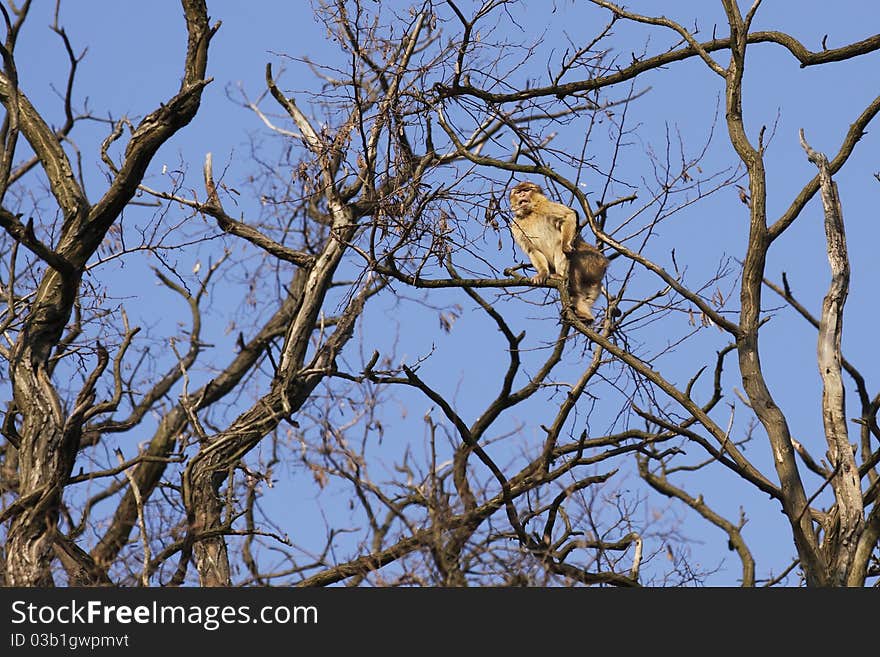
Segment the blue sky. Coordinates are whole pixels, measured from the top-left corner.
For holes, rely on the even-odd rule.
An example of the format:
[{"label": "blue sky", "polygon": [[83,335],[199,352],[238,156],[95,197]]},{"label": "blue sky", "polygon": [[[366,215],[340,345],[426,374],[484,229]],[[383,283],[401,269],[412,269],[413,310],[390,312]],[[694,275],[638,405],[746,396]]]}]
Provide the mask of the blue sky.
[{"label": "blue sky", "polygon": [[[281,55],[339,62],[338,50],[313,18],[309,2],[208,0],[209,13],[224,23],[210,46],[209,73],[213,78],[196,119],[159,152],[144,182],[160,188],[170,171],[187,168],[186,185],[201,192],[200,173],[205,154],[212,151],[216,169],[229,165],[225,180],[232,184],[249,174],[250,139],[269,141],[268,129],[239,101],[262,94],[265,63],[287,68],[281,86],[289,92],[316,88],[308,66]],[[803,128],[812,146],[833,155],[853,119],[878,92],[878,54],[824,67],[803,69],[779,46],[763,45],[750,48],[744,92],[745,116],[752,138],[763,124],[774,133],[767,153],[769,217],[778,216],[815,171],[798,144],[797,130]],[[78,99],[99,115],[140,117],[176,91],[185,41],[178,3],[88,1],[63,4],[61,19],[77,50],[89,47],[78,76]],[[389,303],[367,314],[361,327],[367,343],[383,345],[409,361],[433,353],[423,371],[440,389],[454,396],[466,419],[479,411],[487,385],[494,390],[504,354],[486,356],[499,348],[493,325],[468,308],[449,335],[437,331],[436,316],[404,301],[400,306]],[[662,149],[666,131],[679,132],[692,155],[709,138],[716,110],[720,113],[704,166],[720,170],[735,164],[723,123],[723,81],[696,59],[649,74],[637,84],[651,89],[631,109],[630,124],[639,126],[623,168],[633,180],[651,173],[645,150]],[[874,251],[877,235],[877,139],[871,129],[838,179],[846,221],[853,274],[846,316],[844,348],[872,385],[880,374],[872,343],[876,318],[874,285],[880,270]],[[786,413],[795,436],[822,456],[820,384],[815,362],[815,332],[789,310],[780,309],[762,336],[762,355],[773,394]],[[732,187],[684,212],[658,236],[650,256],[666,266],[672,246],[694,281],[711,274],[721,257],[742,258],[748,218]],[[876,29],[876,4],[868,1],[764,2],[753,28],[784,30],[816,50],[827,33],[829,48],[867,37]],[[722,474],[691,476],[687,486],[733,519],[742,504],[750,516],[745,534],[757,557],[759,577],[784,568],[794,553],[784,519],[775,503]],[[766,274],[778,281],[784,270],[805,306],[818,314],[828,277],[820,206],[815,201],[772,250]],[[49,85],[64,88],[65,60],[59,39],[45,29],[51,7],[36,7],[21,37],[18,53],[21,86],[51,122],[61,122],[60,104]],[[346,504],[345,493],[329,492],[308,502],[296,478],[308,476],[294,466],[263,500],[268,512],[296,508],[289,531],[308,544],[314,531],[316,548],[323,539],[323,512]],[[174,307],[174,297],[155,285],[145,262],[108,265],[104,270],[114,277],[109,291],[131,309]],[[642,508],[647,516],[654,508],[684,519],[684,526],[705,561],[725,565],[709,583],[735,586],[737,569],[721,532],[689,518],[685,511],[658,498]],[[548,20],[548,40],[562,30],[575,41],[591,36],[597,15],[580,2],[530,3],[528,15],[519,17],[524,34],[544,27],[544,19],[532,20],[541,6],[556,5],[556,16]],[[396,449],[425,439],[421,422],[428,402],[404,394],[399,417],[391,417],[382,455],[389,470]],[[708,355],[725,344],[725,336],[707,330],[682,350],[675,350],[660,361],[683,384]],[[74,133],[93,201],[102,189],[97,146],[106,133],[103,124],[87,124]],[[689,26],[699,19],[702,38],[709,38],[712,23],[724,24],[720,2],[695,1],[668,3],[670,16]],[[619,24],[616,43],[625,48],[657,52],[673,39],[659,30]],[[227,334],[224,302],[240,313],[237,297],[216,292],[210,339],[218,352],[230,349],[235,333]],[[555,323],[528,319],[528,309],[522,320],[534,347],[556,337]],[[186,271],[213,255],[211,243],[181,251],[176,264]],[[759,429],[747,453],[772,474],[766,441]],[[516,411],[508,426],[525,423],[524,440],[540,440],[539,420]],[[157,336],[187,314],[171,312],[146,315]],[[663,324],[640,337],[656,346],[665,340]],[[258,215],[259,205],[245,194],[240,199],[242,213]],[[750,413],[739,403],[735,426],[746,427]],[[547,68],[536,58],[525,65],[537,77]],[[614,421],[598,414],[595,431],[609,430]],[[726,374],[729,392],[737,386],[733,359]],[[501,234],[505,249],[491,257],[511,257],[510,236]],[[633,9],[650,14],[655,2],[631,2]],[[464,294],[447,293],[444,302],[464,304]],[[783,305],[769,292],[765,304],[770,308]],[[353,370],[357,368],[359,354],[346,353]],[[616,484],[623,488],[636,484],[623,477]],[[486,238],[486,250],[495,250],[494,240]],[[657,286],[657,281],[645,280],[645,290]]]}]

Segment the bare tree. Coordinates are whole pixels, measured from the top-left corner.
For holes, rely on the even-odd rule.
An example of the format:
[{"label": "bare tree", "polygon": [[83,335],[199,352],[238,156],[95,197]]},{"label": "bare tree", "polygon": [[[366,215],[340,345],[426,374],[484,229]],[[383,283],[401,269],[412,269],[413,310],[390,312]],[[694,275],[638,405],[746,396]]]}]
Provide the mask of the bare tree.
[{"label": "bare tree", "polygon": [[[182,0],[187,46],[179,91],[139,121],[77,111],[76,73],[82,61],[56,7],[53,29],[69,56],[63,127],[54,130],[22,90],[27,70],[14,54],[31,2],[1,5],[6,23],[0,96],[5,112],[0,180],[4,358],[10,393],[2,425],[0,480],[4,585],[256,585],[682,585],[707,582],[719,567],[691,544],[693,521],[718,532],[736,559],[741,585],[863,586],[878,577],[879,395],[842,351],[843,317],[852,273],[844,229],[844,205],[835,183],[880,107],[880,96],[858,111],[833,157],[813,149],[805,132],[793,144],[816,169],[778,217],[768,211],[767,154],[771,135],[745,121],[747,50],[784,48],[803,67],[845,66],[880,49],[880,35],[815,53],[788,33],[751,30],[761,1],[743,11],[734,0],[720,0],[727,21],[704,40],[698,21],[649,16],[603,0],[590,0],[591,33],[570,26],[566,48],[525,20],[521,1],[488,0],[475,9],[456,2],[322,2],[313,14],[340,49],[336,60],[302,62],[318,82],[290,89],[292,62],[279,57],[266,64],[263,89],[234,96],[273,139],[271,148],[255,143],[245,179],[236,181],[213,154],[150,182],[155,152],[198,116],[215,31],[204,0]],[[535,283],[515,260],[506,196],[512,182],[535,181],[579,213],[582,233],[611,259],[597,322],[586,325],[572,313],[564,280]],[[797,440],[775,394],[758,342],[781,309],[767,306],[765,287],[817,330],[823,441]],[[705,140],[695,146],[668,129],[660,146],[631,147],[646,127],[633,116],[662,114],[647,86],[673,79],[688,62],[704,65],[722,88],[725,141],[707,116]],[[821,199],[831,277],[819,318],[767,271],[772,248],[808,211]],[[743,250],[732,257],[707,234],[690,238],[716,265],[692,273],[662,236],[712,207],[743,215]],[[733,516],[707,479],[783,512],[792,566],[778,573],[749,545],[745,502]],[[177,323],[160,321],[114,292],[113,266],[150,264],[163,305],[172,297],[186,313]],[[107,184],[96,203],[85,196],[90,173],[72,136],[87,120],[105,129],[96,151]],[[859,444],[850,445],[846,386],[857,394]],[[649,44],[639,55],[615,31],[629,25]],[[325,500],[322,535],[306,517],[315,500]],[[749,444],[768,445],[772,459],[746,452]]]},{"label": "bare tree", "polygon": [[[21,244],[42,262],[34,266],[35,287],[30,298],[17,299],[13,286],[7,286],[9,305],[4,328],[13,330],[15,337],[4,351],[13,395],[5,419],[9,444],[17,453],[17,501],[4,515],[10,518],[6,542],[6,580],[13,585],[45,585],[51,581],[50,565],[56,545],[56,530],[62,491],[76,461],[85,424],[94,417],[116,410],[116,399],[96,404],[95,384],[109,363],[109,355],[98,341],[95,350],[95,366],[67,409],[52,379],[58,349],[77,332],[76,320],[69,326],[79,295],[84,271],[112,225],[135,193],[147,166],[158,147],[195,117],[204,85],[208,45],[212,34],[204,1],[183,2],[188,36],[184,73],[178,93],[145,118],[132,130],[123,159],[118,165],[106,158],[113,175],[108,187],[95,204],[89,201],[60,142],[66,136],[51,129],[20,88],[14,54],[17,35],[31,3],[9,13],[4,6],[7,34],[4,50],[4,73],[0,80],[0,97],[5,107],[2,191],[3,195],[27,170],[39,165],[48,183],[60,217],[50,242],[36,234],[34,218],[22,222],[22,214],[3,209],[2,225],[13,240],[12,258]],[[25,139],[37,162],[15,165],[14,157],[20,136]]]}]

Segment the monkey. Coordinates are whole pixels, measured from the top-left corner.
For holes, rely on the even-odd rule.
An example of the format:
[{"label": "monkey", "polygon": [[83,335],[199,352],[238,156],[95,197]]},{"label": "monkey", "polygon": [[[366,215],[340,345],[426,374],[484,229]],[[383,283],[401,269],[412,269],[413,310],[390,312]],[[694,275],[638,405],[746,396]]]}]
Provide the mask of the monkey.
[{"label": "monkey", "polygon": [[562,204],[551,201],[544,195],[540,186],[530,182],[522,182],[511,188],[510,203],[514,218],[510,225],[513,239],[529,258],[536,271],[530,280],[539,284],[545,283],[551,276],[561,279],[567,278],[569,292],[576,316],[587,324],[594,322],[592,307],[600,292],[602,279],[609,263],[608,259],[596,248],[583,240],[577,230],[577,215],[574,210]]}]

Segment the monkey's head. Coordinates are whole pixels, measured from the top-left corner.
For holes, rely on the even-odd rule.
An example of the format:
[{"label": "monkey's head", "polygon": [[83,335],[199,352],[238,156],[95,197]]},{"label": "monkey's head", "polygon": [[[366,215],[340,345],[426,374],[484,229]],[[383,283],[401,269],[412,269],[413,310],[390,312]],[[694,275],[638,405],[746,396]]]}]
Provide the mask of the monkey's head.
[{"label": "monkey's head", "polygon": [[530,182],[521,182],[512,188],[510,194],[510,205],[515,215],[519,217],[528,213],[534,209],[534,205],[539,197],[544,196],[541,187],[534,183]]}]

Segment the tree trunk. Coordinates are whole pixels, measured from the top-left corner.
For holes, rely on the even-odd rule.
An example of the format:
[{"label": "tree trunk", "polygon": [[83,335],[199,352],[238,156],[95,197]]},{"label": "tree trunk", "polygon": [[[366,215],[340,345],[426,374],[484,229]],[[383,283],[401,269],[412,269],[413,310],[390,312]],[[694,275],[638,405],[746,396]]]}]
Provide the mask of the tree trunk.
[{"label": "tree trunk", "polygon": [[43,362],[34,363],[33,356],[28,349],[13,369],[13,385],[17,409],[22,412],[23,422],[20,432],[22,437],[19,452],[19,500],[23,509],[10,521],[6,549],[6,575],[8,585],[33,587],[52,586],[54,582],[50,570],[62,486],[70,474],[78,443],[74,436],[65,436],[64,419],[56,392],[50,381]]}]

